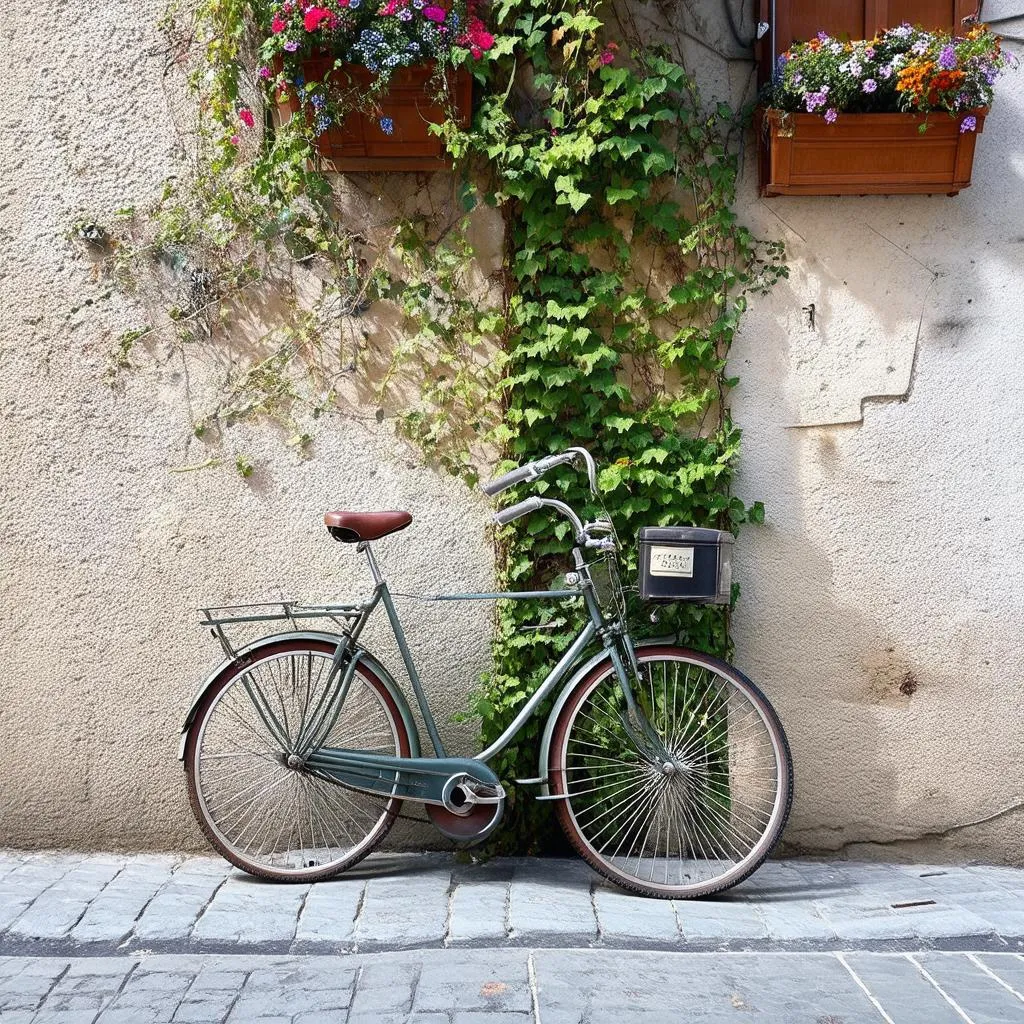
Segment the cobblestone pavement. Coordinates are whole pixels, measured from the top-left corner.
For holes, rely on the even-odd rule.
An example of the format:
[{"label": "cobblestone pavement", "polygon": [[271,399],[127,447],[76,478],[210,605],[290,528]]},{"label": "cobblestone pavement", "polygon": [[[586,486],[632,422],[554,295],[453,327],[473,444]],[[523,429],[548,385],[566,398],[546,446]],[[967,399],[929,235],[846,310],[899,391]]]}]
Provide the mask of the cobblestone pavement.
[{"label": "cobblestone pavement", "polygon": [[153,1024],[187,1022],[480,1024],[682,1024],[729,1021],[763,1024],[944,1024],[1024,1024],[1024,870],[976,866],[934,867],[801,860],[768,863],[746,884],[717,900],[675,903],[634,898],[604,883],[579,861],[501,860],[472,866],[441,855],[379,855],[336,881],[295,887],[260,883],[215,858],[0,852],[0,1024]]},{"label": "cobblestone pavement", "polygon": [[992,867],[935,867],[799,860],[766,863],[750,880],[716,900],[674,902],[636,898],[600,880],[583,862],[572,860],[500,860],[465,866],[444,855],[376,855],[336,880],[310,885],[281,885],[255,880],[213,857],[84,855],[0,852],[0,954],[16,955],[154,952],[351,953],[442,947],[608,947],[691,951],[918,950],[1024,951],[1024,870]]},{"label": "cobblestone pavement", "polygon": [[6,1024],[197,1024],[208,1022],[259,1024],[720,1024],[1016,1024],[1024,1020],[1024,957],[1007,953],[677,953],[610,950],[424,950],[379,954],[292,956],[247,956],[210,954],[0,958],[0,1019]]}]

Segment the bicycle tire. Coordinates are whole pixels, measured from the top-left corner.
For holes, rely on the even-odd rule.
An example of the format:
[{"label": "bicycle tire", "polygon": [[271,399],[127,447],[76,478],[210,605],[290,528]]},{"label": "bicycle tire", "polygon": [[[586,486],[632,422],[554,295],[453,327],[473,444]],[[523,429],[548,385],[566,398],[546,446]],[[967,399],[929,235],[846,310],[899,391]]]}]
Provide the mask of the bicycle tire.
[{"label": "bicycle tire", "polygon": [[[782,724],[767,698],[744,674],[720,659],[683,648],[668,645],[641,649],[637,656],[645,677],[633,694],[673,759],[671,771],[647,761],[624,717],[625,702],[613,669],[606,663],[579,684],[558,715],[549,752],[548,777],[560,824],[573,847],[596,871],[623,888],[649,897],[673,899],[706,897],[730,888],[748,877],[767,859],[782,833],[793,801],[792,757]],[[750,777],[740,774],[746,763]]]},{"label": "bicycle tire", "polygon": [[[207,840],[231,863],[254,876],[285,882],[312,882],[332,877],[359,862],[383,841],[401,811],[400,799],[366,794],[331,782],[326,776],[287,764],[287,753],[260,714],[247,688],[254,686],[276,703],[291,741],[296,739],[316,697],[327,692],[329,669],[337,647],[326,640],[285,640],[262,649],[252,661],[232,663],[204,694],[186,740],[184,764],[191,808]],[[398,709],[385,684],[362,662],[357,668],[340,714],[318,745],[368,750],[410,757],[410,739]],[[240,777],[241,793],[230,793],[232,775]],[[212,766],[219,762],[230,762],[227,776]]]}]

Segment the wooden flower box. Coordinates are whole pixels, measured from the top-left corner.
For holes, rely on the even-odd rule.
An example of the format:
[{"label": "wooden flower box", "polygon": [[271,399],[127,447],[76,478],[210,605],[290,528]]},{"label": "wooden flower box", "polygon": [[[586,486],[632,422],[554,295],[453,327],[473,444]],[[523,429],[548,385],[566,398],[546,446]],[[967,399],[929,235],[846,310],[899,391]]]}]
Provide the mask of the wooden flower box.
[{"label": "wooden flower box", "polygon": [[[379,97],[380,113],[369,114],[352,110],[339,125],[333,123],[316,139],[316,148],[330,169],[340,172],[407,171],[428,171],[449,168],[451,163],[440,137],[430,132],[429,125],[442,123],[446,118],[443,106],[435,97],[438,85],[432,81],[433,65],[425,64],[396,70],[391,79],[389,90]],[[362,66],[347,64],[333,70],[334,58],[324,56],[307,58],[302,64],[306,82],[321,81],[329,74],[332,94],[354,93],[365,96],[376,78]],[[471,114],[472,76],[466,69],[448,72],[448,85],[459,125],[468,126]],[[293,89],[277,104],[282,123],[299,111],[300,104]],[[380,125],[381,117],[391,118],[394,132],[387,134]],[[312,117],[312,110],[307,105],[307,116]]]},{"label": "wooden flower box", "polygon": [[[831,126],[818,114],[788,113],[773,109],[758,109],[755,120],[759,142],[760,191],[763,196],[803,195],[926,194],[944,193],[952,196],[970,185],[976,138],[982,131],[987,108],[951,116],[940,111],[926,116],[906,113],[841,114]],[[976,118],[976,130],[960,132],[961,124],[968,115]],[[928,128],[922,133],[919,127],[927,121]]]}]

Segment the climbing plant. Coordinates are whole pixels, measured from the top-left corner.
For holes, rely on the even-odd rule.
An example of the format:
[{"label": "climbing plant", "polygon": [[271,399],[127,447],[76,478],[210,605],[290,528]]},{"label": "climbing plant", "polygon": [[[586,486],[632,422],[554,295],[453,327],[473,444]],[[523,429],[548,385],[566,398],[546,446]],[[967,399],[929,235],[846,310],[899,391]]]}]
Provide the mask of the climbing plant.
[{"label": "climbing plant", "polygon": [[[179,328],[214,301],[223,308],[241,288],[281,286],[284,266],[314,262],[320,267],[321,295],[310,308],[294,303],[266,335],[275,340],[269,357],[232,384],[229,415],[267,412],[305,400],[318,411],[330,405],[333,383],[344,369],[359,374],[359,321],[370,309],[388,305],[403,316],[399,342],[373,381],[379,398],[394,393],[398,378],[419,380],[415,396],[404,392],[399,427],[433,459],[472,484],[483,474],[582,444],[599,460],[601,498],[626,543],[624,579],[636,573],[634,538],[642,525],[691,524],[733,529],[764,514],[731,493],[741,434],[729,415],[729,349],[750,294],[767,290],[785,270],[780,246],[757,241],[735,216],[738,113],[723,103],[707,103],[684,67],[641,39],[610,39],[596,2],[493,0],[487,18],[496,35],[493,48],[472,67],[479,81],[477,108],[468,129],[450,120],[438,128],[457,162],[444,217],[400,217],[372,239],[365,225],[347,219],[333,182],[317,169],[308,132],[253,117],[266,131],[249,139],[238,131],[239,110],[259,109],[260,93],[253,82],[252,10],[244,0],[200,0],[192,18],[168,20],[171,46],[201,54],[191,76],[202,114],[196,138],[196,172],[187,192],[171,187],[157,213],[155,248],[170,260],[199,252],[200,293],[175,321]],[[496,737],[571,640],[568,608],[502,601],[495,612],[494,664],[471,699],[486,742]],[[537,512],[496,535],[498,582],[515,589],[545,587],[567,565],[568,525]],[[678,605],[653,624],[635,600],[629,610],[641,633],[672,634],[705,651],[728,653],[728,608]],[[486,205],[500,212],[504,226],[503,258],[497,282],[474,282],[470,224]],[[506,848],[537,849],[551,839],[543,807],[512,792],[509,825],[496,840]],[[536,775],[539,724],[526,728],[495,766],[504,779]],[[565,468],[534,487],[594,514],[585,481]],[[353,351],[325,361],[322,344],[349,324]],[[135,333],[117,349],[124,362],[139,339]]]}]

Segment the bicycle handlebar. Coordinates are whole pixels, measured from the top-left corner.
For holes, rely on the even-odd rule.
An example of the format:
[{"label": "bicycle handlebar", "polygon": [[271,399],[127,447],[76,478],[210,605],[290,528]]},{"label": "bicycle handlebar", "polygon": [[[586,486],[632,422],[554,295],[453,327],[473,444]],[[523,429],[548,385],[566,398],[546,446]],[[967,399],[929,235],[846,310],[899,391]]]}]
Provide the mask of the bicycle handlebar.
[{"label": "bicycle handlebar", "polygon": [[524,515],[528,514],[543,507],[544,502],[537,496],[533,496],[521,502],[494,513],[492,518],[499,526],[505,526]]},{"label": "bicycle handlebar", "polygon": [[538,479],[552,469],[558,466],[574,462],[578,456],[583,459],[587,468],[589,485],[593,494],[597,495],[596,466],[592,457],[586,449],[579,447],[573,447],[560,454],[546,457],[519,467],[482,485],[481,488],[486,495],[493,497],[519,483]]}]

